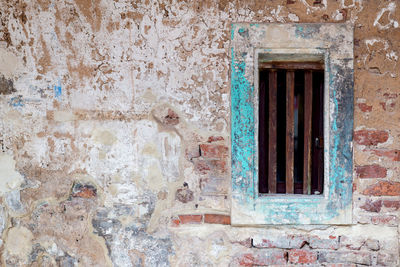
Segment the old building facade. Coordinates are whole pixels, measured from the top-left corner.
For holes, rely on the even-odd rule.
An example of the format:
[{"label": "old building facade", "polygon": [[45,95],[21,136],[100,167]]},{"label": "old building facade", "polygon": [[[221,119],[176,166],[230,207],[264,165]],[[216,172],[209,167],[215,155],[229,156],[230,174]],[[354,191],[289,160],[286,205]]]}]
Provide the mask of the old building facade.
[{"label": "old building facade", "polygon": [[[399,48],[400,44],[400,5],[399,1],[359,0],[186,1],[170,0],[116,1],[94,0],[31,1],[17,0],[0,0],[0,202],[1,266],[295,266],[305,264],[313,266],[399,266],[400,152],[399,102],[400,86]],[[232,45],[237,23],[275,23],[279,25],[300,23],[343,24],[354,29],[353,65],[349,71],[354,73],[354,128],[351,146],[353,150],[352,167],[351,221],[343,224],[235,225],[231,223],[232,205],[231,93]],[[270,38],[280,38],[281,32],[277,31]]]}]

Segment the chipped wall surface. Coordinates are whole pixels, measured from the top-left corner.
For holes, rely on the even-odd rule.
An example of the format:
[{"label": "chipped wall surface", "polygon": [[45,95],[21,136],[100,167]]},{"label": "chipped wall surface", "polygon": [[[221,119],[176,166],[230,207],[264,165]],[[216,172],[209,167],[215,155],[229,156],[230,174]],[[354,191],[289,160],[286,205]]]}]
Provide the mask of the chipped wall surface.
[{"label": "chipped wall surface", "polygon": [[[187,1],[162,0],[156,1],[106,1],[102,0],[36,1],[0,0],[0,202],[1,261],[3,266],[235,266],[309,264],[316,266],[399,265],[400,153],[399,103],[400,83],[398,59],[400,43],[400,5],[398,1],[357,0]],[[230,104],[231,22],[256,23],[350,23],[354,28],[354,134],[352,225],[234,227],[231,224],[231,158],[230,143],[231,119]]]}]

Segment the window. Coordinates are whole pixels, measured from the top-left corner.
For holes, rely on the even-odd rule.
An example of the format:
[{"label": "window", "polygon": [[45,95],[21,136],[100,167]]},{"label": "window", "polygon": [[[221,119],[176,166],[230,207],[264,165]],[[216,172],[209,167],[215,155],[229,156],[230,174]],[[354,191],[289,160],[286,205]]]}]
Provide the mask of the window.
[{"label": "window", "polygon": [[231,104],[232,202],[231,214],[232,224],[241,225],[286,224],[348,224],[352,222],[352,143],[353,121],[353,28],[347,24],[253,24],[241,23],[232,25],[231,40]]},{"label": "window", "polygon": [[310,61],[296,62],[275,62],[268,59],[269,54],[260,54],[258,63],[259,73],[258,107],[259,111],[258,146],[259,193],[314,194],[321,194],[323,190],[323,97],[324,82],[323,59],[314,62]]}]

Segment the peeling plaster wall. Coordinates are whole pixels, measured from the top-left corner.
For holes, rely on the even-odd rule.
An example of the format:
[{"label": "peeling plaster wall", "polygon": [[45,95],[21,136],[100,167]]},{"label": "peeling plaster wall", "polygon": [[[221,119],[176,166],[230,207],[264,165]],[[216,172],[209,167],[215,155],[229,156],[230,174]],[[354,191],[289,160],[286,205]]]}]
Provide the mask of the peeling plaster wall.
[{"label": "peeling plaster wall", "polygon": [[[400,83],[398,59],[400,43],[400,7],[397,1],[355,0],[189,1],[105,1],[100,0],[34,1],[0,0],[0,243],[2,266],[226,266],[279,265],[309,263],[317,266],[341,263],[350,266],[357,264],[399,266],[400,152],[399,103]],[[353,226],[283,226],[255,228],[230,226],[230,53],[230,26],[232,22],[305,22],[309,23],[346,22],[354,24],[355,100]]]}]

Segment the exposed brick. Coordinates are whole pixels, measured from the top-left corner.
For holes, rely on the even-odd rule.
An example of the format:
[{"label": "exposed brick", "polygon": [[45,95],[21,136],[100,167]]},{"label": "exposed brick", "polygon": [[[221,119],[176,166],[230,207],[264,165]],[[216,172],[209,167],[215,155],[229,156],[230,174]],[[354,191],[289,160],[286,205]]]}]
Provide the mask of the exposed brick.
[{"label": "exposed brick", "polygon": [[328,263],[323,266],[325,267],[355,267],[358,265],[354,264],[350,264],[334,263]]},{"label": "exposed brick", "polygon": [[258,250],[260,251],[255,251],[252,253],[244,253],[237,256],[236,261],[238,265],[243,266],[259,266],[280,265],[284,265],[288,262],[286,262],[285,254],[283,250]]},{"label": "exposed brick", "polygon": [[379,182],[370,186],[366,188],[363,192],[364,195],[381,196],[399,196],[400,194],[400,182],[383,181],[379,181]]},{"label": "exposed brick", "polygon": [[364,204],[364,205],[361,206],[361,208],[367,211],[372,212],[380,212],[382,205],[382,200],[371,201],[370,199],[367,199]]},{"label": "exposed brick", "polygon": [[357,104],[359,108],[362,112],[371,112],[372,110],[372,106],[365,103],[359,103]]},{"label": "exposed brick", "polygon": [[255,236],[253,239],[253,246],[259,248],[281,248],[290,249],[301,248],[307,241],[308,243],[308,238],[304,236],[298,235],[289,235],[285,236],[269,236],[265,237],[261,236]]},{"label": "exposed brick", "polygon": [[192,160],[200,157],[200,150],[198,146],[199,145],[190,145],[190,146],[186,148],[185,153],[187,159],[191,161]]},{"label": "exposed brick", "polygon": [[398,217],[393,215],[378,215],[380,216],[375,216],[371,218],[371,222],[374,224],[381,225],[387,225],[394,226],[398,225]]},{"label": "exposed brick", "polygon": [[198,173],[203,174],[213,173],[216,174],[225,174],[227,171],[226,160],[218,159],[198,159],[196,160],[195,161],[195,169]]},{"label": "exposed brick", "polygon": [[362,145],[370,146],[374,146],[380,143],[383,143],[387,141],[389,137],[389,135],[386,131],[380,130],[359,130],[354,132],[354,141],[359,144]]},{"label": "exposed brick", "polygon": [[228,147],[224,146],[226,145],[208,144],[201,144],[200,146],[201,156],[209,158],[225,158],[228,154]]},{"label": "exposed brick", "polygon": [[222,195],[227,194],[227,190],[228,186],[229,186],[227,177],[223,177],[216,175],[208,175],[210,176],[200,178],[199,182],[200,184],[201,193],[204,195]]},{"label": "exposed brick", "polygon": [[221,141],[222,141],[225,139],[221,136],[210,136],[207,141],[209,143]]},{"label": "exposed brick", "polygon": [[227,172],[227,165],[226,160],[210,160],[210,162],[209,163],[213,170],[217,173],[223,174]]},{"label": "exposed brick", "polygon": [[179,215],[180,222],[183,224],[196,224],[201,223],[203,219],[203,215]]},{"label": "exposed brick", "polygon": [[395,149],[393,150],[373,149],[375,150],[371,150],[373,154],[374,154],[380,157],[384,157],[389,159],[393,161],[400,161],[400,150]]},{"label": "exposed brick", "polygon": [[382,253],[378,253],[377,260],[377,264],[381,266],[396,266],[396,264],[399,258],[399,255],[390,254]]},{"label": "exposed brick", "polygon": [[309,238],[309,246],[314,249],[335,249],[335,250],[339,248],[339,240],[338,238],[334,236],[330,236],[329,238],[322,238],[315,236],[313,236]]},{"label": "exposed brick", "polygon": [[351,250],[360,250],[363,245],[364,245],[365,241],[363,238],[358,238],[343,236],[341,236],[340,241],[340,246]]},{"label": "exposed brick", "polygon": [[97,196],[97,189],[92,185],[88,184],[74,183],[71,194],[72,197],[89,198],[93,198]]},{"label": "exposed brick", "polygon": [[210,172],[211,170],[211,168],[206,160],[196,160],[194,164],[195,168],[196,171],[201,174],[206,174]]},{"label": "exposed brick", "polygon": [[400,208],[400,201],[398,200],[383,200],[383,204],[386,208],[390,208],[395,210],[399,210]]},{"label": "exposed brick", "polygon": [[356,169],[356,173],[357,173],[359,178],[384,178],[387,176],[387,172],[386,168],[381,166],[377,164],[372,164],[374,165],[357,166]]},{"label": "exposed brick", "polygon": [[305,264],[312,263],[316,262],[317,258],[317,254],[316,251],[305,250],[301,249],[293,249],[288,252],[288,258],[290,263],[301,264]]},{"label": "exposed brick", "polygon": [[239,244],[245,247],[250,248],[252,247],[252,240],[251,238],[247,238],[247,239],[236,241],[231,241],[232,244]]},{"label": "exposed brick", "polygon": [[173,218],[171,221],[171,226],[176,227],[178,227],[180,224],[180,220],[177,218]]},{"label": "exposed brick", "polygon": [[[319,263],[327,263],[354,264],[358,264],[371,265],[372,260],[371,258],[371,254],[370,252],[348,251],[319,251],[319,255],[318,260]],[[347,266],[349,265],[344,265]]]},{"label": "exposed brick", "polygon": [[205,223],[216,224],[221,224],[230,225],[231,223],[231,218],[229,215],[211,214],[205,214],[204,217],[204,221]]}]

